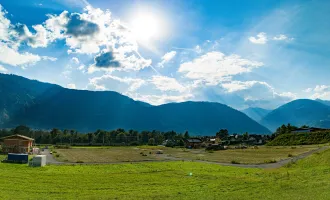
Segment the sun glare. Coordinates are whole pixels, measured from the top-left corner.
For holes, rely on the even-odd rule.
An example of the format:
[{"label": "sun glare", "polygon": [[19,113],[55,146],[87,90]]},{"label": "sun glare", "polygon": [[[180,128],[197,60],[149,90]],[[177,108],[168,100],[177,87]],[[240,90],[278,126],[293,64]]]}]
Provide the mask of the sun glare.
[{"label": "sun glare", "polygon": [[159,39],[161,36],[161,20],[155,16],[151,14],[138,14],[132,21],[132,31],[135,36],[138,40],[148,41],[156,39]]}]

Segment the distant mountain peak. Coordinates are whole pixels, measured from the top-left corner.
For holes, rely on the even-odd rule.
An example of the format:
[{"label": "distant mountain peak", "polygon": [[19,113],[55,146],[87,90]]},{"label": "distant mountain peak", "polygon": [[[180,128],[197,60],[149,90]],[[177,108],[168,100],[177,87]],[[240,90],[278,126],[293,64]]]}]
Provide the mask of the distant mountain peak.
[{"label": "distant mountain peak", "polygon": [[265,116],[260,122],[262,124],[270,129],[274,131],[277,128],[283,124],[287,124],[289,123],[296,126],[308,125],[309,126],[325,128],[330,128],[330,122],[329,124],[330,116],[330,107],[318,101],[309,99],[298,99],[285,104],[274,110]]}]

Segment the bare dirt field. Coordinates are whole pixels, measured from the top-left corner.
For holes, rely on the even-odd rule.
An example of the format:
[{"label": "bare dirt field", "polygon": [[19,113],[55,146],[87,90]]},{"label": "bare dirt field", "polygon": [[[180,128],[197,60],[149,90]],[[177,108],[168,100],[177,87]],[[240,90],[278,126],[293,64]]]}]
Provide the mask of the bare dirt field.
[{"label": "bare dirt field", "polygon": [[[251,147],[246,149],[232,149],[216,151],[206,151],[203,149],[194,149],[172,148],[157,146],[122,147],[83,147],[67,149],[55,149],[54,157],[59,161],[66,162],[100,163],[136,162],[143,161],[154,161],[177,160],[195,160],[225,163],[255,164],[276,162],[280,160],[299,155],[318,148],[320,146],[314,145],[308,145],[310,146],[280,147],[276,147],[260,146],[256,149]],[[163,154],[157,154],[160,150]]]}]

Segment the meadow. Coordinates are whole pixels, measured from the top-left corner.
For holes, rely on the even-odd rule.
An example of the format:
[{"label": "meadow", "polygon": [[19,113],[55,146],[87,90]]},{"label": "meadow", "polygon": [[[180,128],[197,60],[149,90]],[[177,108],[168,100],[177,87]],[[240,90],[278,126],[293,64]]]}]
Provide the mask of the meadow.
[{"label": "meadow", "polygon": [[103,165],[52,165],[41,168],[32,168],[25,165],[0,163],[0,199],[145,199],[262,199],[328,199],[330,195],[330,149],[321,153],[317,153],[300,161],[293,163],[281,168],[269,170],[228,167],[212,164],[182,161],[164,162],[115,164]]},{"label": "meadow", "polygon": [[[261,146],[256,149],[251,147],[247,149],[232,149],[220,151],[205,151],[205,149],[194,149],[172,148],[157,146],[122,147],[77,147],[70,149],[55,149],[55,152],[60,156],[55,158],[60,161],[73,162],[95,163],[118,162],[150,161],[175,160],[198,160],[215,162],[228,163],[235,162],[245,164],[255,164],[264,163],[272,161],[276,161],[301,154],[317,148],[317,145],[310,145],[308,146],[297,146],[293,147],[287,146],[278,146],[274,147],[268,146]],[[156,154],[158,150],[162,150],[163,154]]]}]

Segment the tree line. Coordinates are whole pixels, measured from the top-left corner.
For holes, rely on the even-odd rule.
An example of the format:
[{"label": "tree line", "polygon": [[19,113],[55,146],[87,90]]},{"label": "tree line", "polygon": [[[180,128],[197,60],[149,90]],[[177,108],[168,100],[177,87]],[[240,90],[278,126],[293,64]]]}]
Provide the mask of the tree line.
[{"label": "tree line", "polygon": [[163,144],[164,141],[168,141],[173,145],[183,145],[183,139],[190,138],[188,131],[184,133],[178,133],[174,131],[170,131],[164,132],[154,130],[152,131],[142,131],[118,129],[109,131],[103,130],[98,130],[94,132],[87,133],[80,133],[75,130],[70,130],[68,129],[62,130],[55,128],[51,130],[35,130],[23,125],[20,125],[15,128],[11,129],[0,129],[0,137],[3,137],[15,134],[18,134],[30,137],[34,139],[36,144],[65,144],[74,145],[78,144],[93,145],[141,145],[145,144],[154,145],[158,145]]}]

